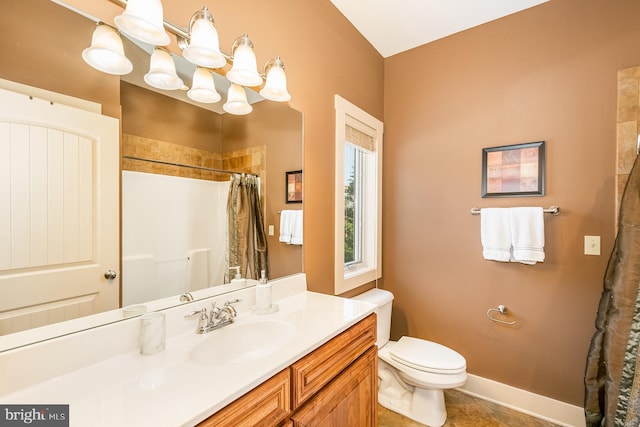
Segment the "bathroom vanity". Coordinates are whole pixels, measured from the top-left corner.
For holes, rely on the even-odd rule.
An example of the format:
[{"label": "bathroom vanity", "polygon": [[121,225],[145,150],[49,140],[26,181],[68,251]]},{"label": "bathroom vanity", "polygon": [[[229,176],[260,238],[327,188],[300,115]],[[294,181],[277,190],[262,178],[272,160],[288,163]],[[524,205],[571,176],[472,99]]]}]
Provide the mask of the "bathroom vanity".
[{"label": "bathroom vanity", "polygon": [[[373,304],[306,291],[306,281],[303,274],[273,281],[274,302],[278,303],[279,311],[264,315],[253,314],[250,309],[255,302],[254,290],[250,288],[183,304],[166,310],[167,336],[165,351],[152,355],[139,355],[137,338],[140,325],[140,318],[127,319],[113,324],[0,353],[0,369],[3,379],[0,389],[0,401],[4,404],[70,404],[70,426],[178,426],[265,425],[306,426],[323,424],[345,425],[331,420],[356,420],[354,425],[376,425],[377,362],[375,340],[375,308]],[[196,334],[197,321],[185,319],[186,315],[216,302],[220,307],[226,300],[239,298],[237,318],[233,324],[206,334]]]},{"label": "bathroom vanity", "polygon": [[[355,426],[377,426],[376,406],[377,396],[377,349],[375,345],[376,315],[372,314],[349,329],[271,378],[264,383],[198,425],[207,427],[228,426],[286,425],[299,426],[328,425],[344,425],[348,419]],[[285,423],[289,419],[289,424]]]}]

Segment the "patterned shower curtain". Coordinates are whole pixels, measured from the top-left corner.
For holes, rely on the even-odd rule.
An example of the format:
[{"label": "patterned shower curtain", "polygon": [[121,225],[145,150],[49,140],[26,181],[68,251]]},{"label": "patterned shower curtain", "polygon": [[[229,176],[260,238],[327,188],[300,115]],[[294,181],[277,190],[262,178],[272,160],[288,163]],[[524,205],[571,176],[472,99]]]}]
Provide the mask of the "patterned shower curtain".
[{"label": "patterned shower curtain", "polygon": [[592,339],[588,355],[585,376],[585,414],[587,427],[604,426],[640,426],[640,361],[639,357],[640,336],[640,236],[640,161],[637,157],[626,185],[621,203],[616,241],[605,272],[603,288],[596,319],[596,330]]},{"label": "patterned shower curtain", "polygon": [[260,279],[261,270],[264,270],[269,278],[268,263],[268,251],[267,240],[264,225],[262,207],[259,192],[259,179],[252,175],[236,174],[232,176],[227,202],[227,219],[228,223],[227,244],[227,269],[225,275],[225,282],[229,282],[229,267],[239,266],[242,278]]}]

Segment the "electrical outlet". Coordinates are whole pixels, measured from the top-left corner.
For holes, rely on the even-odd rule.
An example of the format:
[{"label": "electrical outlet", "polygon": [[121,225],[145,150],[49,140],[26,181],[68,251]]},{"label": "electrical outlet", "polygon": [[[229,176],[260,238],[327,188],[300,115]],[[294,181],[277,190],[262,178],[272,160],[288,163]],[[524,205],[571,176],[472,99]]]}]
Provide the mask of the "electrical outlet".
[{"label": "electrical outlet", "polygon": [[584,255],[600,255],[600,236],[584,236]]},{"label": "electrical outlet", "polygon": [[274,234],[274,225],[269,225],[268,228],[268,234],[269,236],[273,236]]}]

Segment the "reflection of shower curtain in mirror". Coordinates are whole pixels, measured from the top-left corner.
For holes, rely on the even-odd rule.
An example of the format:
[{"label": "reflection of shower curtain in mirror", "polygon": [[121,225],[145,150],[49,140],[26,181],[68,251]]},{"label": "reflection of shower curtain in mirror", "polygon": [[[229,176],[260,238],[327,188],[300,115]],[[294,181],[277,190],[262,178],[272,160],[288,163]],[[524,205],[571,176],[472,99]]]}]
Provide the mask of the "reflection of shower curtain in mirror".
[{"label": "reflection of shower curtain in mirror", "polygon": [[620,207],[618,230],[616,241],[605,272],[603,289],[596,319],[596,331],[592,339],[588,355],[585,376],[585,414],[587,427],[604,426],[640,426],[640,373],[639,369],[640,325],[640,295],[638,291],[640,283],[640,161],[637,157],[624,191]]},{"label": "reflection of shower curtain in mirror", "polygon": [[[240,271],[243,278],[256,279],[260,277],[261,270],[265,270],[268,278],[268,250],[263,218],[263,214],[259,191],[259,181],[256,176],[235,174],[232,178],[227,201],[228,221],[227,250],[227,267],[240,266]],[[229,269],[227,268],[225,279],[229,277]]]}]

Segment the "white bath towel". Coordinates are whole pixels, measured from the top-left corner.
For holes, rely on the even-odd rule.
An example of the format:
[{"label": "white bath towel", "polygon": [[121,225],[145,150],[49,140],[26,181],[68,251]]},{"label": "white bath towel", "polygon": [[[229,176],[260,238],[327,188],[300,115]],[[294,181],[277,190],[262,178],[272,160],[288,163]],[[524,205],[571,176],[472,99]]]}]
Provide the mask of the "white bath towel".
[{"label": "white bath towel", "polygon": [[483,257],[488,260],[493,260],[503,262],[509,262],[511,259],[511,245],[512,247],[510,212],[510,208],[483,208],[481,211],[481,241],[483,248]]},{"label": "white bath towel", "polygon": [[543,262],[545,258],[544,247],[545,242],[544,237],[544,228],[543,207],[518,207],[516,208],[511,208],[511,236],[513,260],[519,262],[526,264],[534,264],[537,262]]},{"label": "white bath towel", "polygon": [[281,212],[279,241],[284,243],[296,245],[302,245],[303,241],[303,210],[283,210]]},{"label": "white bath towel", "polygon": [[293,245],[303,245],[303,210],[296,210],[293,216],[292,232],[291,241],[290,243]]},{"label": "white bath towel", "polygon": [[292,239],[293,229],[294,215],[296,211],[290,210],[282,210],[280,214],[280,224],[279,241],[285,243],[290,244]]}]

